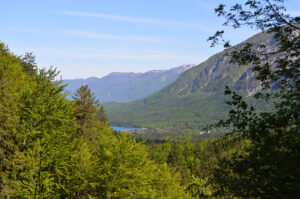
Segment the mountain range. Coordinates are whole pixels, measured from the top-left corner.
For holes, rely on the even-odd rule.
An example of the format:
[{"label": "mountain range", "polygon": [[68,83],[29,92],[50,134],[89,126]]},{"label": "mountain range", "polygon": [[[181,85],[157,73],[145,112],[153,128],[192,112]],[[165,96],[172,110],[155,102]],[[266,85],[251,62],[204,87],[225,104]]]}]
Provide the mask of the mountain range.
[{"label": "mountain range", "polygon": [[64,83],[68,84],[66,88],[71,94],[67,98],[71,98],[72,94],[82,85],[87,84],[96,97],[101,103],[106,102],[126,102],[136,100],[148,96],[161,89],[169,84],[173,82],[185,71],[191,68],[196,65],[191,64],[187,64],[166,70],[154,70],[143,73],[138,73],[128,72],[130,73],[114,72],[109,74],[101,78],[92,77],[85,79],[65,79]]},{"label": "mountain range", "polygon": [[[174,128],[197,129],[202,128],[219,120],[225,118],[229,108],[225,103],[226,98],[224,95],[225,86],[227,85],[231,88],[248,97],[248,100],[253,100],[252,95],[261,88],[257,81],[250,65],[238,65],[230,62],[230,53],[233,49],[227,49],[210,57],[208,60],[184,72],[176,81],[157,92],[145,98],[131,102],[125,103],[106,103],[104,107],[108,116],[109,120],[112,125],[125,126],[130,126],[154,128]],[[276,47],[275,41],[272,35],[265,33],[260,33],[255,35],[239,45],[235,46],[237,48],[245,43],[255,43],[254,47],[257,47],[261,44],[265,44],[270,51]]]}]

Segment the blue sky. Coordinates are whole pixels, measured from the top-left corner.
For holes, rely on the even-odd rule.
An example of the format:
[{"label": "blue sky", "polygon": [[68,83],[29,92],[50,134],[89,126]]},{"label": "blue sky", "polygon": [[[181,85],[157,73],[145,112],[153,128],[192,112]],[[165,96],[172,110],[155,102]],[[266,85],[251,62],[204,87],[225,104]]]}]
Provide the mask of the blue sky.
[{"label": "blue sky", "polygon": [[[205,40],[217,30],[222,29],[221,25],[224,20],[215,15],[213,10],[219,3],[230,4],[237,1],[229,0],[213,0],[207,1],[199,0],[67,0],[1,0],[0,41],[6,43],[12,52],[18,55],[22,55],[26,52],[34,52],[39,67],[46,67],[53,66],[59,69],[63,78],[84,78],[92,76],[101,77],[111,72],[143,72],[155,69],[167,69],[184,64],[199,64],[215,53],[221,51],[222,47],[209,48],[210,44]],[[246,29],[236,30],[228,29],[226,37],[234,43],[238,43],[255,34],[255,30]],[[288,10],[295,15],[300,15],[300,6],[298,0],[290,0],[287,5]]]}]

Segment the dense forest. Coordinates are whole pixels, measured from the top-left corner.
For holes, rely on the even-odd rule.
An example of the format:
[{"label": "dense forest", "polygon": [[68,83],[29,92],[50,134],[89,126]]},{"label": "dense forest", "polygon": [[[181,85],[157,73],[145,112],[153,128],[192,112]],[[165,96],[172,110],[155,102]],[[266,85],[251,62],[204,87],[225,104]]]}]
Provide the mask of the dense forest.
[{"label": "dense forest", "polygon": [[1,179],[1,198],[189,198],[208,197],[216,190],[213,183],[207,184],[212,177],[212,169],[217,166],[218,158],[224,155],[230,156],[233,151],[241,151],[243,147],[240,142],[235,141],[205,140],[194,143],[188,141],[156,142],[150,141],[146,143],[140,139],[139,143],[131,135],[114,131],[110,128],[102,105],[99,104],[89,89],[87,85],[80,87],[74,95],[72,100],[67,100],[61,81],[56,80],[57,72],[53,69],[46,70],[44,69],[38,70],[32,54],[27,54],[21,57],[12,55],[2,42],[0,55],[1,65]]},{"label": "dense forest", "polygon": [[103,106],[97,101],[87,85],[81,86],[75,93],[72,100],[66,99],[65,85],[58,78],[56,69],[42,69],[37,66],[33,54],[28,53],[23,56],[17,56],[10,52],[4,43],[0,43],[0,198],[167,198],[298,198],[300,194],[300,53],[300,17],[289,17],[282,4],[284,0],[264,1],[249,0],[243,5],[237,4],[229,8],[222,4],[215,10],[218,15],[226,18],[225,25],[239,28],[244,25],[254,27],[274,35],[278,47],[270,51],[261,43],[258,49],[256,45],[247,42],[234,47],[223,38],[224,31],[217,31],[210,39],[212,46],[222,42],[225,48],[230,49],[230,62],[240,65],[253,65],[252,72],[257,74],[256,78],[262,88],[252,97],[272,104],[272,110],[258,110],[235,90],[227,86],[225,91],[228,114],[227,119],[221,120],[213,128],[220,128],[225,135],[220,138],[207,135],[197,140],[183,140],[177,137],[146,139],[137,138],[133,134],[117,132],[111,129]]},{"label": "dense forest", "polygon": [[185,191],[185,187],[181,186],[179,176],[165,164],[157,163],[150,158],[145,146],[126,134],[116,135],[109,126],[103,111],[103,107],[97,103],[87,86],[81,87],[74,96],[74,100],[70,101],[65,98],[64,87],[55,78],[58,73],[54,70],[38,70],[31,53],[21,57],[13,56],[2,42],[0,49],[0,68],[1,72],[0,83],[1,87],[0,108],[1,117],[0,124],[0,167],[0,198],[7,198],[176,198],[190,198]]}]

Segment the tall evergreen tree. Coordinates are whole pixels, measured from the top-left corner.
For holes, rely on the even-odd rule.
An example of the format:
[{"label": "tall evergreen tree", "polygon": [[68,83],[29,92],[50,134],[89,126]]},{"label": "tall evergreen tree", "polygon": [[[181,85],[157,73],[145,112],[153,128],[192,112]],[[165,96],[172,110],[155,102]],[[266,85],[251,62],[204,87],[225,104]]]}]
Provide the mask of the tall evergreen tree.
[{"label": "tall evergreen tree", "polygon": [[24,55],[26,56],[21,57],[22,64],[24,72],[32,76],[34,76],[37,72],[37,66],[35,61],[35,57],[32,52],[28,53],[28,52]]},{"label": "tall evergreen tree", "polygon": [[97,108],[96,115],[95,113],[96,118],[97,118],[102,122],[107,123],[108,121],[108,119],[105,113],[105,111],[103,105],[99,104]]},{"label": "tall evergreen tree", "polygon": [[88,85],[84,85],[80,87],[72,97],[75,102],[75,107],[76,107],[75,111],[75,115],[77,120],[80,125],[80,126],[85,127],[90,126],[92,125],[94,121],[94,117],[96,113],[96,109],[95,105],[99,102],[95,100],[95,96],[94,95],[88,87]]}]

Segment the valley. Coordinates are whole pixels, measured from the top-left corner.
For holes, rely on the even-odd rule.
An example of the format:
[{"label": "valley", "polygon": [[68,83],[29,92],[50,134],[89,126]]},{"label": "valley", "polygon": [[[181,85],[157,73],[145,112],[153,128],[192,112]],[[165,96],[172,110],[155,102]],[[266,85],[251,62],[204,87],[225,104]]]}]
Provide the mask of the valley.
[{"label": "valley", "polygon": [[5,19],[0,22],[0,198],[7,199],[162,199],[246,199],[298,199],[300,194],[300,33],[299,1],[291,0],[200,1],[121,1],[75,1],[69,2],[54,0],[50,1],[3,1],[0,15]]},{"label": "valley", "polygon": [[[162,128],[176,130],[182,130],[187,129],[191,130],[196,129],[200,130],[220,120],[225,118],[230,108],[224,103],[228,99],[224,94],[226,85],[245,96],[249,102],[253,101],[254,105],[261,109],[268,109],[268,105],[260,103],[252,99],[252,94],[260,90],[260,86],[253,73],[251,65],[239,65],[230,63],[229,49],[212,56],[207,60],[200,64],[186,71],[174,82],[162,89],[149,96],[142,99],[124,103],[104,103],[105,110],[112,125],[125,126],[135,126],[149,128]],[[261,44],[265,44],[270,52],[275,46],[273,35],[264,33],[260,33],[248,39],[242,43],[252,42],[257,45]]]}]

